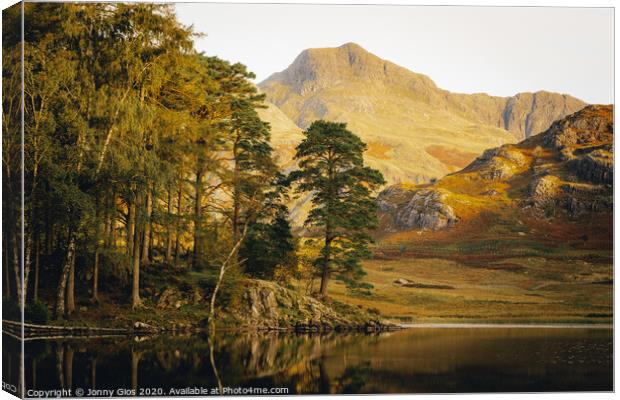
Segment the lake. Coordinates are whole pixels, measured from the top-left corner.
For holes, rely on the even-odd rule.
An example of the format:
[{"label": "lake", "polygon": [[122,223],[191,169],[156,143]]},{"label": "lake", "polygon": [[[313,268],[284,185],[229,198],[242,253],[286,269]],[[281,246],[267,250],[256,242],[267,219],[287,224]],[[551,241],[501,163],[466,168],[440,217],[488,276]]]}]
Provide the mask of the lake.
[{"label": "lake", "polygon": [[[411,393],[585,391],[613,391],[613,330],[604,328],[494,327],[438,327],[428,326],[375,335],[353,334],[306,335],[274,333],[219,333],[212,341],[205,335],[178,336],[166,335],[150,338],[112,337],[108,338],[33,340],[25,342],[25,376],[29,397],[62,388],[71,388],[74,394],[105,396],[110,393],[118,395],[207,395],[222,390],[228,393],[274,393],[303,394],[330,393]],[[3,334],[4,382],[15,382],[19,374],[19,341]]]}]

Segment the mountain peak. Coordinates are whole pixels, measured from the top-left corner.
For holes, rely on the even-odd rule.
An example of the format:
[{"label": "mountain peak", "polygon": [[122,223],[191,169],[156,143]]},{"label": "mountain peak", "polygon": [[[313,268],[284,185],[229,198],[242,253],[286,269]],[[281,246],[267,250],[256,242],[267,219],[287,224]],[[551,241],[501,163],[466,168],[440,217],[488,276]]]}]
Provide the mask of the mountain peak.
[{"label": "mountain peak", "polygon": [[366,52],[368,52],[356,43],[352,42],[348,42],[340,46],[339,47],[339,48],[343,48],[359,50]]},{"label": "mountain peak", "polygon": [[261,87],[276,84],[281,84],[292,87],[298,94],[303,95],[323,89],[339,85],[344,82],[358,82],[379,85],[384,84],[411,85],[412,81],[420,83],[424,86],[435,88],[435,84],[428,77],[415,73],[372,54],[356,43],[348,42],[338,47],[322,48],[312,48],[302,51],[288,68],[272,75],[260,84]]},{"label": "mountain peak", "polygon": [[336,48],[338,50],[347,52],[349,54],[358,55],[368,57],[372,57],[379,58],[365,49],[361,46],[356,43],[352,42],[348,42]]}]

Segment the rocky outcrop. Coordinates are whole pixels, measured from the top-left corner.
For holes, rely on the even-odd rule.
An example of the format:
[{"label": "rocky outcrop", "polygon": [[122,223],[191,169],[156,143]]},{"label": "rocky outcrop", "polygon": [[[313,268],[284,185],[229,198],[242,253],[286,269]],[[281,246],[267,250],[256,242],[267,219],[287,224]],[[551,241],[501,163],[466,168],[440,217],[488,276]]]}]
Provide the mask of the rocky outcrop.
[{"label": "rocky outcrop", "polygon": [[540,176],[533,179],[528,188],[528,194],[531,200],[533,206],[540,210],[543,210],[555,204],[557,196],[560,190],[561,181],[557,176],[551,175],[543,175],[545,176]]},{"label": "rocky outcrop", "polygon": [[608,188],[602,187],[599,185],[595,185],[580,183],[567,183],[562,186],[563,195],[561,204],[568,212],[571,217],[578,217],[587,214],[592,213],[609,212],[613,211],[613,192]]},{"label": "rocky outcrop", "polygon": [[397,187],[390,187],[382,192],[377,198],[377,203],[380,210],[384,215],[384,220],[387,219],[387,224],[386,229],[393,231],[402,231],[418,229],[425,230],[437,230],[446,228],[452,226],[457,222],[457,218],[451,206],[445,203],[446,193],[440,190],[428,189],[422,189],[410,191]]},{"label": "rocky outcrop", "polygon": [[482,178],[489,180],[506,180],[514,175],[526,165],[526,159],[521,152],[517,150],[511,145],[506,145],[496,148],[487,150],[462,171],[467,172],[477,171]]},{"label": "rocky outcrop", "polygon": [[324,303],[314,298],[283,287],[274,282],[259,280],[250,280],[246,282],[240,305],[232,313],[244,327],[263,329],[291,329],[302,324],[321,326],[320,330],[339,329],[346,327],[354,327],[372,320],[371,317],[358,308],[339,303],[329,304]]},{"label": "rocky outcrop", "polygon": [[[463,170],[453,173],[429,185],[397,185],[384,190],[377,198],[381,228],[388,232],[425,229],[436,230],[454,226],[457,220],[456,213],[460,214],[463,223],[457,225],[467,226],[468,219],[479,217],[488,225],[498,216],[524,212],[535,216],[532,220],[562,218],[572,223],[586,219],[594,213],[611,213],[613,209],[613,106],[594,105],[588,107],[554,123],[548,130],[514,145],[506,145],[487,150]],[[500,221],[504,226],[512,224],[514,220]],[[521,237],[527,233],[515,230]]]},{"label": "rocky outcrop", "polygon": [[576,163],[576,172],[580,179],[596,183],[609,184],[613,184],[613,168],[614,170],[612,149],[610,145],[607,150],[599,149],[594,151],[579,158]]},{"label": "rocky outcrop", "polygon": [[178,309],[185,305],[191,304],[192,305],[201,304],[204,299],[204,293],[199,289],[193,289],[188,292],[184,292],[175,287],[171,286],[163,289],[161,291],[155,298],[156,307],[160,309]]},{"label": "rocky outcrop", "polygon": [[[241,288],[239,299],[231,303],[224,308],[216,310],[218,325],[235,328],[266,330],[303,330],[305,325],[309,331],[324,332],[334,330],[344,331],[355,330],[368,330],[369,324],[380,330],[395,329],[391,325],[377,320],[377,316],[357,307],[341,303],[331,299],[320,300],[316,298],[282,286],[275,282],[253,279],[245,279],[237,283]],[[134,322],[132,330],[148,333],[163,329],[177,331],[190,331],[207,327],[210,295],[200,288],[192,287],[182,290],[175,286],[163,288],[157,295],[151,297],[157,309],[168,310],[174,317],[165,323],[165,328],[157,328],[144,322]],[[177,310],[186,305],[200,307],[205,314],[201,314],[202,318],[191,321],[179,319]]]},{"label": "rocky outcrop", "polygon": [[588,145],[592,146],[601,143],[613,143],[613,110],[612,106],[598,105],[593,105],[587,107],[580,111],[560,120],[554,122],[548,130],[539,136],[545,146],[559,150],[568,148],[571,149],[580,146]]}]

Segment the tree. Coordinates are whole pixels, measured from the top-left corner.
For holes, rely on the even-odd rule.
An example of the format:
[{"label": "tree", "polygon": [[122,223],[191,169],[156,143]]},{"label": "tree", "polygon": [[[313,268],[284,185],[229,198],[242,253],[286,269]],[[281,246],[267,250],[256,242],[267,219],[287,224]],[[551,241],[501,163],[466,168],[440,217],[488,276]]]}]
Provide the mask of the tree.
[{"label": "tree", "polygon": [[298,160],[299,170],[292,172],[289,179],[297,183],[297,192],[312,192],[312,208],[305,222],[307,226],[319,229],[322,233],[323,245],[319,257],[314,261],[321,271],[321,280],[320,295],[326,297],[329,279],[332,273],[338,273],[337,277],[353,287],[365,275],[359,261],[369,256],[368,243],[372,240],[367,231],[377,225],[377,212],[373,194],[385,182],[380,172],[364,165],[363,154],[367,147],[358,137],[346,129],[346,124],[319,120],[314,122],[304,133],[305,137],[296,149],[295,159]]},{"label": "tree", "polygon": [[275,278],[278,267],[284,267],[288,272],[297,265],[296,249],[296,245],[287,216],[287,212],[283,208],[273,219],[263,222],[257,222],[250,227],[247,237],[239,252],[239,259],[244,260],[244,272],[253,277],[270,280]]},{"label": "tree", "polygon": [[[162,89],[168,81],[168,72],[179,67],[179,59],[194,53],[191,29],[180,26],[169,6],[157,5],[102,4],[27,4],[25,8],[27,23],[24,42],[25,157],[26,208],[25,270],[29,270],[30,260],[37,260],[38,253],[32,255],[38,232],[45,229],[45,247],[50,255],[52,241],[64,254],[60,266],[56,313],[60,317],[71,311],[77,247],[82,255],[89,249],[94,249],[94,280],[98,271],[103,215],[110,221],[105,227],[112,236],[116,219],[116,192],[119,187],[125,203],[131,210],[126,221],[131,227],[132,241],[125,241],[129,250],[137,243],[139,251],[149,246],[143,236],[134,237],[137,230],[150,238],[148,209],[153,200],[149,195],[159,183],[162,161],[153,149],[166,131],[162,123],[166,115],[162,97],[173,97]],[[136,251],[127,253],[127,265],[138,279],[135,257]],[[56,215],[49,215],[50,200],[55,207]],[[4,108],[10,112],[13,103],[3,102]],[[112,201],[98,201],[112,194]],[[93,281],[93,299],[98,285]],[[53,260],[45,260],[45,265],[53,265]],[[5,176],[16,169],[6,169]],[[52,231],[58,225],[55,239]],[[2,69],[5,77],[10,70]],[[7,240],[5,246],[11,246],[11,240]],[[140,300],[135,292],[133,299]]]},{"label": "tree", "polygon": [[[255,76],[244,66],[199,53],[194,49],[194,32],[177,21],[171,6],[152,4],[98,3],[89,4],[29,3],[25,5],[23,93],[22,89],[20,15],[16,7],[3,18],[3,179],[4,279],[7,291],[23,308],[29,291],[50,304],[55,302],[55,315],[60,319],[75,311],[80,299],[75,298],[87,282],[93,304],[111,299],[110,291],[126,291],[133,308],[141,306],[141,285],[162,262],[220,269],[218,290],[226,294],[230,283],[240,275],[241,263],[237,256],[249,234],[257,252],[261,246],[276,255],[289,251],[292,238],[284,210],[277,216],[282,203],[274,201],[283,191],[269,141],[269,127],[256,113],[264,98],[250,81]],[[24,104],[25,132],[22,161],[20,123],[22,100]],[[260,260],[267,272],[273,260]],[[25,201],[23,220],[19,205],[22,195]],[[24,266],[23,282],[20,268]]]}]

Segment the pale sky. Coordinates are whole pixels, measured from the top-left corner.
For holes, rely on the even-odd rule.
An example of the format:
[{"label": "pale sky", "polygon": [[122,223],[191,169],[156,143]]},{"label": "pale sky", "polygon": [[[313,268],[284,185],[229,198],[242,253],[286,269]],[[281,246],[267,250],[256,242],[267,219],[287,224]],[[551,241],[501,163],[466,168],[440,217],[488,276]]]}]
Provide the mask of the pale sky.
[{"label": "pale sky", "polygon": [[303,49],[317,47],[336,47],[348,42],[354,42],[380,57],[432,78],[441,88],[460,93],[485,92],[492,95],[509,96],[520,92],[544,90],[569,94],[591,103],[612,103],[614,92],[613,26],[614,16],[612,8],[478,7],[366,6],[268,4],[219,4],[179,3],[175,5],[179,19],[207,36],[197,39],[198,50],[235,62],[242,62],[257,75],[256,83],[286,68]]}]

